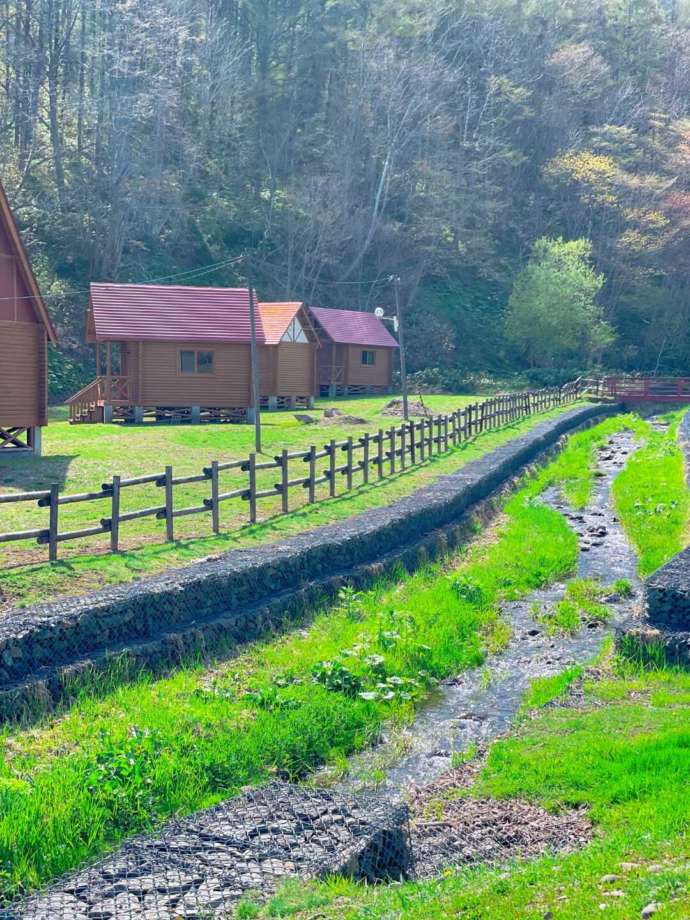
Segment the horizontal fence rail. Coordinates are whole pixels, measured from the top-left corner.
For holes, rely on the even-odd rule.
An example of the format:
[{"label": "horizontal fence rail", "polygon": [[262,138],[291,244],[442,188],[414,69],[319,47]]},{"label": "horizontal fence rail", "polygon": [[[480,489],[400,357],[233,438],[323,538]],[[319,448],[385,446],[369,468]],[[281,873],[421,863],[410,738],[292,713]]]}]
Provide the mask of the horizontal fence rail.
[{"label": "horizontal fence rail", "polygon": [[[427,417],[341,440],[333,440],[320,447],[314,445],[303,451],[283,450],[267,461],[253,453],[246,459],[221,462],[215,460],[198,474],[175,477],[171,465],[161,471],[128,479],[115,475],[97,490],[76,494],[62,494],[56,484],[49,489],[0,495],[0,505],[19,502],[30,502],[48,510],[47,526],[20,531],[0,533],[0,544],[33,539],[40,545],[47,545],[49,562],[57,561],[59,543],[104,534],[109,535],[110,552],[120,550],[120,526],[130,521],[148,517],[165,522],[166,541],[175,541],[175,520],[191,515],[208,514],[212,533],[220,533],[220,511],[222,504],[236,498],[248,504],[248,522],[257,523],[261,499],[280,497],[281,514],[291,512],[291,490],[302,490],[308,505],[317,502],[317,486],[328,484],[327,497],[332,498],[341,493],[359,486],[366,485],[423,463],[464,443],[481,433],[500,428],[538,413],[574,402],[592,387],[579,380],[561,387],[496,396],[464,407],[450,414]],[[109,502],[109,514],[91,525],[68,531],[60,531],[60,508],[66,505],[92,501]],[[130,511],[122,511],[123,490],[146,485],[160,489],[160,499],[152,506]],[[193,483],[208,483],[208,495],[197,504],[186,507],[176,507],[175,488]],[[246,478],[242,486],[223,490],[222,475],[229,471],[244,474]],[[260,487],[257,474],[275,470],[275,481],[269,486]]]}]

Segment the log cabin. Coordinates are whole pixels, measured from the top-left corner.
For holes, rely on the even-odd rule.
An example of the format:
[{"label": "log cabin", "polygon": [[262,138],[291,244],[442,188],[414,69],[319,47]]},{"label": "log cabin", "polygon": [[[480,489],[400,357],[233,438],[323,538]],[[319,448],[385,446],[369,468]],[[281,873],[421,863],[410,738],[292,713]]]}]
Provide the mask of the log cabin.
[{"label": "log cabin", "polygon": [[318,390],[320,394],[328,396],[391,392],[393,380],[394,356],[398,343],[379,318],[370,313],[347,310],[310,307],[309,311],[314,321],[316,332],[321,344],[317,357]]},{"label": "log cabin", "polygon": [[270,409],[289,408],[298,405],[312,406],[316,390],[316,357],[320,343],[311,318],[301,302],[259,303],[259,311],[264,337],[264,345],[259,348],[260,374],[260,387],[263,407]]},{"label": "log cabin", "polygon": [[41,430],[47,423],[47,361],[48,343],[56,344],[56,333],[34,275],[2,185],[0,183],[0,455],[9,455],[11,451],[41,455]]},{"label": "log cabin", "polygon": [[[143,421],[147,418],[172,421],[243,421],[252,418],[251,377],[251,331],[249,291],[245,289],[205,287],[99,283],[91,285],[87,318],[87,340],[96,347],[96,379],[68,400],[71,422]],[[300,304],[259,306],[254,299],[260,393],[271,408],[281,399],[286,405],[309,404],[313,400],[316,335]]]}]

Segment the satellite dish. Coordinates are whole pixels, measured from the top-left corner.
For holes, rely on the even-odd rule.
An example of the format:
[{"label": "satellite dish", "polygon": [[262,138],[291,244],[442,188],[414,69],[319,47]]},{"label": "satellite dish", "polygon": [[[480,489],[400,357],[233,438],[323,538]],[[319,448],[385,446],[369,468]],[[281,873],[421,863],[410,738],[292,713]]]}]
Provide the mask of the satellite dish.
[{"label": "satellite dish", "polygon": [[384,317],[384,313],[385,313],[384,309],[380,307],[377,307],[374,311],[374,315],[378,318],[380,319]]}]

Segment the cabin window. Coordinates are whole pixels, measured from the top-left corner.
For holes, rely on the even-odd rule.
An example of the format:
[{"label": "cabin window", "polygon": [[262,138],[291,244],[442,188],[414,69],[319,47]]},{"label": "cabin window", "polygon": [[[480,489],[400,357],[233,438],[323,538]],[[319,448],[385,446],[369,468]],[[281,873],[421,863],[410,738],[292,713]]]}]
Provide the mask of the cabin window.
[{"label": "cabin window", "polygon": [[362,365],[366,365],[371,366],[375,365],[376,361],[376,352],[372,350],[362,350],[361,361]]},{"label": "cabin window", "polygon": [[181,372],[191,374],[195,373],[195,359],[196,355],[194,351],[180,351],[180,368]]},{"label": "cabin window", "polygon": [[291,342],[308,343],[308,338],[298,318],[296,317],[293,319],[283,335],[281,341],[284,342]]},{"label": "cabin window", "polygon": [[180,352],[180,372],[183,374],[209,374],[213,373],[213,362],[214,354],[210,351],[200,351],[184,350]]},{"label": "cabin window", "polygon": [[209,351],[199,351],[197,354],[197,373],[202,374],[211,374],[213,371],[213,352]]}]

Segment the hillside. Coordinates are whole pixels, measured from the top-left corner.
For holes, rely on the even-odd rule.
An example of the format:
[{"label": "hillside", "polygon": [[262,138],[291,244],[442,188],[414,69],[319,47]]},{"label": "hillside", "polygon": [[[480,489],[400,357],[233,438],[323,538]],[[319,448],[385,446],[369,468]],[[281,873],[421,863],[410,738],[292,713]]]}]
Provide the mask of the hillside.
[{"label": "hillside", "polygon": [[[232,258],[251,250],[254,281],[265,296],[371,309],[394,298],[390,275],[400,275],[412,370],[441,366],[455,386],[476,370],[504,374],[532,365],[554,372],[599,361],[616,368],[682,372],[690,352],[687,281],[690,139],[690,45],[685,0],[579,0],[515,3],[504,0],[472,0],[450,5],[443,0],[129,0],[0,0],[0,170],[62,335],[62,358],[53,360],[53,395],[71,390],[84,376],[83,315],[88,281],[168,278],[214,284],[244,281]],[[597,303],[608,333],[582,348],[532,360],[503,322],[510,292],[537,239],[587,240],[599,284]]]}]

